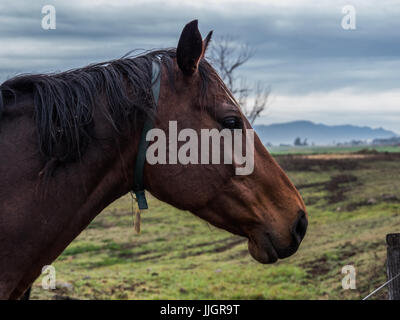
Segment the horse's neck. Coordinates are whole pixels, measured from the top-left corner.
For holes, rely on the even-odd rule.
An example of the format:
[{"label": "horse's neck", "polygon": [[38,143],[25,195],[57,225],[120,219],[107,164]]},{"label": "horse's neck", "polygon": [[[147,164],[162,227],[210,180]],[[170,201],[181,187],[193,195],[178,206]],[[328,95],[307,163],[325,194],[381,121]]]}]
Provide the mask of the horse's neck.
[{"label": "horse's neck", "polygon": [[[92,143],[79,161],[58,166],[51,177],[45,178],[39,174],[43,169],[43,162],[39,156],[34,123],[31,115],[22,114],[20,117],[2,121],[0,137],[0,204],[0,235],[6,235],[8,241],[0,243],[0,287],[3,280],[19,277],[19,273],[26,273],[29,281],[38,276],[43,265],[50,264],[81,231],[109,204],[128,192],[132,186],[137,144],[136,134],[132,133],[132,137],[120,138],[108,142],[101,139]],[[98,129],[104,123],[96,123]]]},{"label": "horse's neck", "polygon": [[117,137],[113,130],[100,114],[95,114],[95,123],[96,137],[82,156],[80,161],[62,164],[56,167],[52,176],[46,177],[40,174],[45,166],[39,154],[36,127],[33,117],[33,106],[30,98],[10,108],[5,108],[0,124],[0,234],[5,241],[0,241],[0,298],[6,298],[12,293],[18,296],[39,275],[43,266],[49,264],[58,257],[70,242],[109,204],[128,192],[132,186],[138,140],[138,135],[134,132],[128,137]]},{"label": "horse's neck", "polygon": [[75,211],[78,215],[82,214],[91,219],[96,216],[99,212],[112,202],[131,190],[133,182],[134,167],[134,163],[136,156],[136,135],[133,133],[131,138],[124,139],[125,143],[119,142],[123,139],[116,138],[107,142],[96,143],[88,148],[81,161],[66,166],[67,174],[62,173],[63,168],[59,168],[60,172],[55,174],[53,182],[51,177],[49,181],[55,188],[59,187],[70,191],[66,196],[70,198],[74,204],[77,199]]}]

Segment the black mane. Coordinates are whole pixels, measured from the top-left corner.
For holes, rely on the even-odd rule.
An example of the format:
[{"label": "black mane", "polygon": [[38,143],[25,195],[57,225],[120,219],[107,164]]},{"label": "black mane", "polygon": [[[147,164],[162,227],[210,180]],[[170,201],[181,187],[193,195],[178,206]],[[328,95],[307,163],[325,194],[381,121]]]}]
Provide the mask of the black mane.
[{"label": "black mane", "polygon": [[168,65],[175,53],[174,49],[173,50],[154,51],[141,56],[124,58],[90,65],[86,67],[53,74],[23,74],[4,82],[0,87],[0,118],[6,103],[11,103],[21,93],[31,93],[33,97],[34,111],[40,150],[46,161],[53,159],[60,161],[73,161],[79,159],[93,136],[93,120],[94,108],[100,105],[102,97],[107,107],[102,108],[106,118],[116,130],[120,131],[124,125],[135,123],[137,116],[151,116],[153,101],[151,90],[152,61],[159,55]]},{"label": "black mane", "polygon": [[[8,80],[0,85],[0,120],[6,104],[12,103],[19,94],[27,93],[33,96],[34,112],[39,145],[39,150],[45,161],[54,160],[63,162],[79,160],[93,137],[93,119],[94,109],[102,104],[106,106],[102,110],[105,117],[118,132],[127,125],[134,127],[138,117],[153,116],[153,99],[151,91],[152,62],[156,57],[160,58],[162,64],[167,68],[169,81],[172,86],[174,81],[172,66],[172,60],[175,56],[175,49],[153,51],[136,57],[124,57],[120,59],[90,65],[83,68],[75,69],[60,73],[40,74],[23,74]],[[202,90],[203,96],[207,91],[207,85],[215,72],[209,63],[202,59],[199,70],[202,81]]]}]

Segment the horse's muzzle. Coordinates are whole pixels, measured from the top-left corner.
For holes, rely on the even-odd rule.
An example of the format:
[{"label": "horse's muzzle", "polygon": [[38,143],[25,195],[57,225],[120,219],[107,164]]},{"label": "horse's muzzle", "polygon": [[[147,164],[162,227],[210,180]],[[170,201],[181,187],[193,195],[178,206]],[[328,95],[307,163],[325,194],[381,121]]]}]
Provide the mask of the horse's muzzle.
[{"label": "horse's muzzle", "polygon": [[297,218],[291,229],[291,241],[290,245],[284,248],[280,247],[278,244],[274,244],[274,240],[272,236],[268,233],[263,233],[256,237],[249,238],[248,246],[250,254],[252,255],[254,259],[261,263],[268,264],[276,262],[278,259],[282,259],[290,256],[294,254],[297,250],[306,233],[308,222],[306,215],[304,211],[300,210]]}]

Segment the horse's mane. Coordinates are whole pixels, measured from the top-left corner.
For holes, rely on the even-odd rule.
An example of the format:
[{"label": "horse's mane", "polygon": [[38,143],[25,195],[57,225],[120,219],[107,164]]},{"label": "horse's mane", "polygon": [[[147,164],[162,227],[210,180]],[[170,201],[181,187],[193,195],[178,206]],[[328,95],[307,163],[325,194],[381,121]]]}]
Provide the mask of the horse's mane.
[{"label": "horse's mane", "polygon": [[[118,133],[127,126],[134,127],[140,118],[153,116],[153,99],[151,91],[152,62],[157,56],[166,67],[170,84],[174,87],[174,78],[172,60],[176,54],[176,49],[154,50],[138,56],[126,56],[120,59],[89,65],[85,67],[59,73],[39,74],[23,74],[5,81],[0,87],[0,119],[6,105],[17,101],[18,95],[27,93],[32,95],[34,107],[34,116],[37,130],[39,150],[45,161],[54,160],[63,162],[79,160],[92,139],[94,123],[93,118],[95,108],[105,104],[102,110],[105,117]],[[202,81],[202,93],[206,95],[208,83],[216,79],[216,72],[206,60],[202,59],[199,66],[199,70]]]}]

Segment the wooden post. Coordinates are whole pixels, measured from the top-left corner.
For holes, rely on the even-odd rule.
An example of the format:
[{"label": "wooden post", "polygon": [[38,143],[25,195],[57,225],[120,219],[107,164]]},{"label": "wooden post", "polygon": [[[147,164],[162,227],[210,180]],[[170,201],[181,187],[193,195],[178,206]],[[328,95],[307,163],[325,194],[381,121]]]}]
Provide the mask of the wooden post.
[{"label": "wooden post", "polygon": [[[400,273],[400,232],[395,234],[387,234],[386,238],[387,246],[387,280],[391,279]],[[388,284],[389,300],[400,300],[400,276]]]}]

